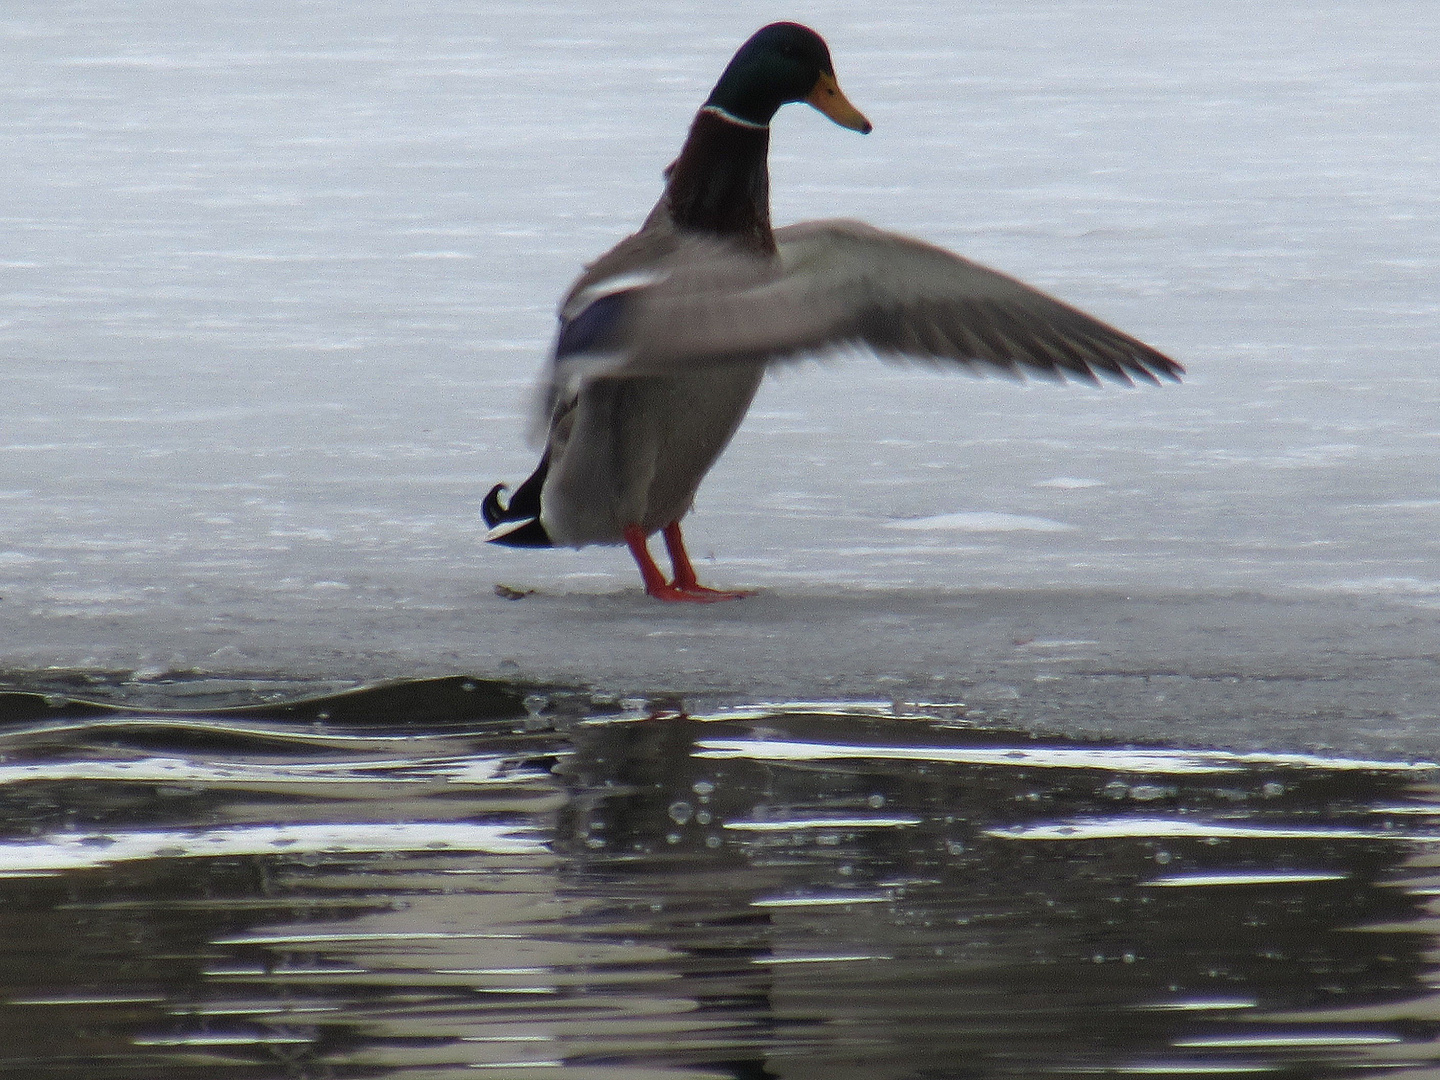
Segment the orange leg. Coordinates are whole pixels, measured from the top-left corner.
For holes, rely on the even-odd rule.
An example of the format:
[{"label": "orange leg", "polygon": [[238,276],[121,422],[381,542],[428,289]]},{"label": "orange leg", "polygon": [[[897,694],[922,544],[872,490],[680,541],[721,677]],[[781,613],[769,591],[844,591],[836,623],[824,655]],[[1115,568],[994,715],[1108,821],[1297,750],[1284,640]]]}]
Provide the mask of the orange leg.
[{"label": "orange leg", "polygon": [[679,588],[687,590],[700,590],[697,576],[684,545],[679,522],[673,521],[663,528],[663,536],[667,551],[674,573],[674,584]]},{"label": "orange leg", "polygon": [[692,565],[684,547],[678,521],[665,526],[664,537],[668,553],[674,569],[674,583],[667,583],[663,574],[649,552],[645,532],[637,525],[625,526],[623,533],[627,545],[639,568],[647,594],[661,600],[673,602],[713,602],[739,598],[752,594],[745,592],[729,592],[711,589],[699,585]]},{"label": "orange leg", "polygon": [[638,525],[627,525],[623,530],[625,541],[639,568],[647,594],[663,598],[663,593],[671,588],[666,582],[663,574],[649,553],[646,536]]},{"label": "orange leg", "polygon": [[675,587],[704,598],[716,600],[737,599],[754,594],[750,591],[725,591],[713,589],[700,585],[684,544],[678,519],[665,526],[663,535],[667,550],[674,572],[674,583]]}]

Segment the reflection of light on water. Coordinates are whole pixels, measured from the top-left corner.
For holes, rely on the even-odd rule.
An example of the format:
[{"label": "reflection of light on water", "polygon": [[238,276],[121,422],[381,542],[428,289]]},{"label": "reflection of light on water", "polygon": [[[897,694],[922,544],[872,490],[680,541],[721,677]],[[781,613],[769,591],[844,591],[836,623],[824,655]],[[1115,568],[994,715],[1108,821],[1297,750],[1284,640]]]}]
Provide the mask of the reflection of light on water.
[{"label": "reflection of light on water", "polygon": [[1272,1033],[1263,1034],[1190,1037],[1175,1039],[1173,1045],[1185,1048],[1258,1048],[1374,1046],[1401,1043],[1406,1041],[1399,1036],[1380,1033],[1348,1034],[1340,1033],[1312,1033],[1308,1032]]},{"label": "reflection of light on water", "polygon": [[17,997],[7,999],[8,1004],[27,1006],[63,1006],[67,1007],[105,1005],[126,1005],[156,1003],[166,1001],[164,995],[63,995],[42,997]]},{"label": "reflection of light on water", "polygon": [[1020,746],[979,746],[853,745],[776,740],[698,739],[696,757],[807,761],[856,759],[920,761],[942,763],[1109,770],[1119,772],[1177,775],[1242,771],[1260,766],[1415,773],[1435,771],[1434,764],[1335,758],[1304,754],[1232,753],[1223,751],[1137,750],[1110,747]]},{"label": "reflection of light on water", "polygon": [[1199,873],[1184,875],[1175,875],[1145,880],[1144,885],[1164,887],[1204,887],[1258,885],[1279,885],[1346,880],[1350,875],[1342,873],[1320,872],[1302,872],[1296,873],[1260,871],[1256,872],[1214,873]]},{"label": "reflection of light on water", "polygon": [[569,1064],[565,1061],[560,1059],[554,1060],[535,1060],[531,1061],[523,1060],[482,1063],[471,1063],[466,1068],[479,1070],[518,1069],[563,1069]]},{"label": "reflection of light on water", "polygon": [[1188,1012],[1186,1011],[1205,1012],[1219,1010],[1240,1010],[1254,1008],[1258,1003],[1256,999],[1250,998],[1240,999],[1208,998],[1206,999],[1190,999],[1140,1004],[1133,1007],[1142,1010]]},{"label": "reflection of light on water", "polygon": [[252,1045],[307,1045],[316,1041],[313,1037],[283,1035],[279,1034],[245,1034],[204,1033],[200,1034],[165,1036],[136,1036],[131,1041],[138,1046],[163,1046],[186,1047],[193,1046],[232,1047]]},{"label": "reflection of light on water", "polygon": [[889,893],[869,894],[857,892],[828,895],[812,895],[756,898],[751,901],[751,906],[759,908],[801,908],[863,904],[889,903],[894,899]]},{"label": "reflection of light on water", "polygon": [[[171,1006],[168,1011],[176,1016],[212,1016],[221,1017],[274,1015],[281,1006],[276,1001],[250,1002]],[[331,1003],[309,1003],[291,998],[282,1003],[285,1014],[322,1014],[340,1012],[343,1006]]]},{"label": "reflection of light on water", "polygon": [[1169,818],[1128,817],[1111,819],[1076,819],[1068,821],[986,829],[986,835],[1004,839],[1042,841],[1136,838],[1194,838],[1316,840],[1412,840],[1433,838],[1387,829],[1366,829],[1329,825],[1299,826],[1254,824]]},{"label": "reflection of light on water", "polygon": [[920,817],[856,817],[846,818],[832,817],[828,818],[789,818],[781,820],[739,821],[725,822],[723,828],[736,831],[761,832],[780,832],[831,828],[840,829],[857,829],[916,826],[924,821]]},{"label": "reflection of light on water", "polygon": [[[734,706],[716,710],[707,714],[693,717],[696,721],[736,721],[770,719],[780,715],[873,716],[885,717],[895,715],[894,703],[887,700],[817,701],[763,702],[752,705]],[[950,704],[963,708],[959,702]]]},{"label": "reflection of light on water", "polygon": [[[417,732],[353,729],[342,732],[325,731],[311,725],[247,723],[230,716],[203,717],[176,716],[136,711],[78,719],[48,719],[30,729],[22,727],[6,732],[6,742],[21,745],[42,739],[54,743],[68,734],[78,737],[101,735],[110,732],[119,740],[141,731],[161,736],[168,734],[180,742],[189,736],[222,731],[229,736],[303,748],[329,748],[339,750],[361,750],[376,746],[414,746],[427,735]],[[58,697],[57,702],[62,705],[66,699]]]},{"label": "reflection of light on water", "polygon": [[[278,945],[311,945],[351,943],[394,943],[475,939],[516,938],[517,934],[484,933],[455,931],[388,931],[382,932],[250,933],[229,937],[213,938],[215,944]],[[507,973],[533,973],[542,969],[506,969]]]},{"label": "reflection of light on water", "polygon": [[421,784],[442,781],[452,784],[481,784],[494,780],[506,762],[502,757],[484,758],[473,757],[417,762],[414,758],[347,763],[322,762],[258,763],[253,762],[219,765],[177,757],[154,757],[131,761],[84,761],[7,765],[0,765],[0,785],[39,781],[105,781],[160,782],[174,784],[223,784],[233,788],[276,784],[335,785],[382,779],[391,784]]},{"label": "reflection of light on water", "polygon": [[253,855],[282,855],[432,851],[479,852],[494,854],[544,854],[546,845],[509,827],[475,824],[407,822],[403,823],[341,823],[310,825],[248,826],[191,833],[176,831],[57,834],[34,843],[0,843],[0,877],[51,874],[127,861],[161,858],[198,858]]}]

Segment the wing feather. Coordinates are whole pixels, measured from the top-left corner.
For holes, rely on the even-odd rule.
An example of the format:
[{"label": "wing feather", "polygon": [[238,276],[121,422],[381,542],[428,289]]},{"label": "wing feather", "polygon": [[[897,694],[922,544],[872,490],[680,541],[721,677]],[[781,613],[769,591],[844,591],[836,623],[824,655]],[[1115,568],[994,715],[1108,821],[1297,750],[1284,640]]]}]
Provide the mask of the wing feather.
[{"label": "wing feather", "polygon": [[971,372],[1098,382],[1102,377],[1126,384],[1178,380],[1184,368],[1147,344],[1022,282],[924,242],[851,221],[815,221],[783,228],[775,232],[778,256],[765,257],[718,239],[679,234],[672,230],[632,236],[587,270],[562,305],[562,339],[569,343],[585,336],[565,328],[584,325],[590,304],[606,303],[605,356],[558,354],[551,371],[552,387],[606,377],[667,376],[704,366],[738,361],[775,363],[836,348],[863,347],[884,357],[950,364]]}]

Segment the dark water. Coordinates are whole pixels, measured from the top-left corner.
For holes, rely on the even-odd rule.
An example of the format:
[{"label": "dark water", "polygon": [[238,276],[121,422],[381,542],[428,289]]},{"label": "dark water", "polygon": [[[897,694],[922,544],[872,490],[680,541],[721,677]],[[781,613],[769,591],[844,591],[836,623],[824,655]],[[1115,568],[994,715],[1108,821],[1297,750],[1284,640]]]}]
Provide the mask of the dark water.
[{"label": "dark water", "polygon": [[969,724],[955,705],[896,715],[884,706],[793,704],[690,718],[673,702],[598,703],[577,695],[450,678],[289,705],[253,703],[290,687],[239,687],[249,707],[227,709],[238,688],[196,684],[155,691],[193,714],[81,705],[62,696],[1,695],[0,1075],[34,1078],[441,1078],[486,1076],[593,1078],[920,1078],[1141,1076],[1440,1076],[1435,905],[1440,886],[1435,769],[1395,763],[1069,743]]}]

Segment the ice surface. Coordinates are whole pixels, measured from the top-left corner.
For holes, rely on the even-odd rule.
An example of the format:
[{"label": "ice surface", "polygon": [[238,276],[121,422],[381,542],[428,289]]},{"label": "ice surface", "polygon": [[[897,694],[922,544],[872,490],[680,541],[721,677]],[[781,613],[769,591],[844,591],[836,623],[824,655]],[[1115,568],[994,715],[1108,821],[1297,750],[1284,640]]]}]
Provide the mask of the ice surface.
[{"label": "ice surface", "polygon": [[[1177,716],[1241,723],[1279,678],[1293,688],[1265,706],[1294,723],[1259,741],[1325,741],[1367,724],[1377,745],[1423,746],[1440,705],[1440,301],[1440,168],[1434,135],[1440,29],[1429,3],[1043,3],[733,4],[701,9],[586,3],[378,3],[13,3],[0,16],[0,161],[8,188],[0,222],[0,665],[286,672],[357,678],[465,669],[628,687],[799,695],[929,688],[970,697],[987,684],[1012,687],[1009,709],[1043,718],[1082,709],[1054,691],[1083,672],[1093,719],[1109,707],[1101,677],[1242,681],[1230,697],[1180,696]],[[1046,288],[1168,351],[1191,370],[1185,386],[1131,391],[971,381],[844,357],[774,377],[702,493],[688,528],[705,577],[763,590],[754,602],[676,613],[643,600],[624,551],[533,552],[483,546],[477,502],[490,483],[523,479],[535,461],[523,439],[529,388],[549,341],[555,301],[578,268],[640,222],[694,110],[738,40],[779,13],[811,22],[830,39],[842,85],[877,126],[863,139],[800,107],[780,113],[773,151],[775,220],[847,215],[928,238]],[[1015,641],[1035,636],[1099,641],[1050,656]],[[492,594],[497,582],[541,593],[514,605]]]}]

